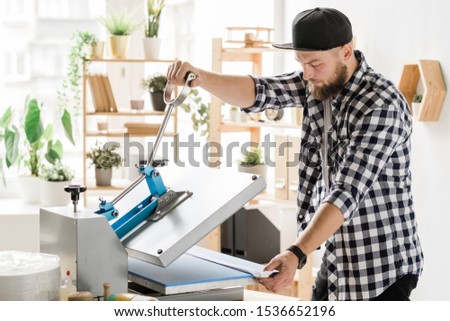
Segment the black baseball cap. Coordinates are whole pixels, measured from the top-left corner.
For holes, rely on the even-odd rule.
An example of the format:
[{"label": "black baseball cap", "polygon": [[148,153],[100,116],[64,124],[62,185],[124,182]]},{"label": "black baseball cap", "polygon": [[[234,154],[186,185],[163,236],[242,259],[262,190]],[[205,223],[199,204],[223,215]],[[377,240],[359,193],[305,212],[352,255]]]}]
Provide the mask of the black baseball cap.
[{"label": "black baseball cap", "polygon": [[281,49],[287,49],[305,51],[323,51],[338,47],[350,42],[353,37],[351,24],[348,18],[341,12],[332,8],[314,8],[299,13],[294,19],[292,25],[292,43],[280,44],[273,44],[273,47]]}]

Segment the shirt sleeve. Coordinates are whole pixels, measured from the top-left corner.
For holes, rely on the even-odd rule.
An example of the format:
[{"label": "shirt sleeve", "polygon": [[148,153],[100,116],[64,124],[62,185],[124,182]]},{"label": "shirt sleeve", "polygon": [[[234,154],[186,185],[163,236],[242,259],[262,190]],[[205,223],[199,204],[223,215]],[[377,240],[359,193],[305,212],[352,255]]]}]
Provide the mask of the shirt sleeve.
[{"label": "shirt sleeve", "polygon": [[255,84],[256,97],[253,105],[242,109],[244,112],[259,112],[263,111],[267,108],[271,108],[276,109],[288,107],[296,107],[304,105],[305,100],[306,86],[302,78],[302,73],[298,71],[273,77],[257,77],[251,76]]},{"label": "shirt sleeve", "polygon": [[337,171],[336,178],[330,189],[330,193],[325,197],[324,202],[331,203],[340,209],[344,216],[344,221],[348,222],[353,216],[360,203],[373,185],[378,179],[380,174],[388,161],[397,148],[403,148],[405,141],[410,135],[410,128],[400,115],[401,111],[393,106],[387,107],[377,107],[369,112],[356,122],[354,129],[351,134],[346,151]]}]

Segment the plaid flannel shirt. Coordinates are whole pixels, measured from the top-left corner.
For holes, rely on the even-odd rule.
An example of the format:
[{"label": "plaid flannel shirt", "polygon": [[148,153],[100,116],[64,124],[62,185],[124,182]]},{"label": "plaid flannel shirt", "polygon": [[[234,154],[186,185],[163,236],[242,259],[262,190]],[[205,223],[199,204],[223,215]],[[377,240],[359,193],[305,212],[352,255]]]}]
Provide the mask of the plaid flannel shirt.
[{"label": "plaid flannel shirt", "polygon": [[411,115],[405,99],[391,82],[375,72],[368,66],[362,53],[354,51],[360,65],[338,97],[331,102],[332,120],[330,128],[326,129],[328,137],[328,156],[330,189],[326,193],[323,184],[320,151],[324,124],[323,119],[324,104],[311,96],[300,71],[273,77],[253,77],[256,88],[256,98],[253,106],[242,109],[247,112],[260,112],[267,108],[303,107],[303,117],[299,163],[299,176],[297,221],[299,233],[305,229],[320,204],[324,202],[330,203],[339,208],[344,217],[344,224],[326,241],[323,262],[327,266],[328,280],[328,295],[330,300],[365,300],[376,297],[405,274],[421,274],[423,266],[423,255],[418,235],[411,191],[410,152],[410,140],[412,129]]}]

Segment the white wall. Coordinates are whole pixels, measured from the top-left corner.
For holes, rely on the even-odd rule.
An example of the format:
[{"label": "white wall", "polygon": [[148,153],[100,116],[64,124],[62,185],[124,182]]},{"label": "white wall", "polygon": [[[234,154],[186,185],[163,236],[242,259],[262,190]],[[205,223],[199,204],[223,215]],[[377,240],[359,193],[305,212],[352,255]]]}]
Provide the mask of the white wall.
[{"label": "white wall", "polygon": [[[443,0],[422,1],[418,0],[341,0],[305,1],[284,0],[284,20],[276,22],[275,28],[283,28],[285,38],[279,41],[290,41],[291,23],[295,15],[302,10],[319,6],[335,7],[345,13],[352,20],[354,34],[356,38],[357,48],[364,52],[368,62],[376,71],[384,74],[398,85],[403,65],[407,63],[417,63],[419,59],[428,59],[439,60],[446,83],[450,70],[450,41],[447,33],[450,28],[450,20],[447,15],[450,10],[450,2]],[[415,122],[412,143],[412,157],[413,191],[420,236],[425,256],[424,272],[417,288],[413,293],[412,300],[450,300],[450,280],[446,277],[450,264],[450,256],[448,248],[450,241],[450,216],[446,203],[449,199],[450,168],[449,164],[450,154],[450,95],[447,96],[438,122]],[[299,68],[295,63],[286,62],[285,67]]]}]

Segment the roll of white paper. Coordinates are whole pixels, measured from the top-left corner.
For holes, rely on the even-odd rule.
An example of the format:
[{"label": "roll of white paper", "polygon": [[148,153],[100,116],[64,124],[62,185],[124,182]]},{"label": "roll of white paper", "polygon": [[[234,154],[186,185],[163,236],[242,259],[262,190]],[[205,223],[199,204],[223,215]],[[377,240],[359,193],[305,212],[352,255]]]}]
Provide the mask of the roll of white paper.
[{"label": "roll of white paper", "polygon": [[44,253],[33,253],[17,251],[0,251],[0,301],[44,301],[59,300],[60,280],[60,260],[58,256]]}]

